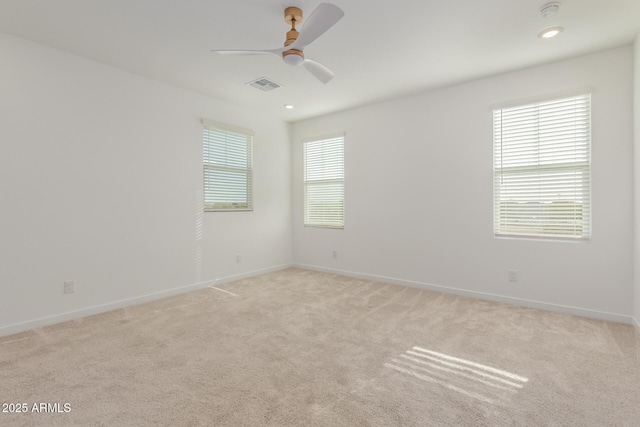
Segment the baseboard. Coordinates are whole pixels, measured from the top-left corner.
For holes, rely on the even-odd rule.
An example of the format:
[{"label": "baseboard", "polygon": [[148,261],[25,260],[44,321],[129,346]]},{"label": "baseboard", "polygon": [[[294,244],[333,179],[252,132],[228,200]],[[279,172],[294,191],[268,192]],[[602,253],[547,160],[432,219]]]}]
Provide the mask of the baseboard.
[{"label": "baseboard", "polygon": [[0,327],[0,337],[14,334],[63,322],[106,312],[127,307],[141,304],[155,300],[169,297],[197,290],[207,286],[215,286],[220,284],[288,268],[293,267],[292,263],[249,272],[238,275],[205,281],[181,287],[104,304],[84,308],[50,316],[44,317],[29,321]]},{"label": "baseboard", "polygon": [[635,327],[635,328],[639,335],[640,333],[640,322],[637,317],[633,316],[635,317],[630,318],[632,319],[632,322]]},{"label": "baseboard", "polygon": [[636,320],[629,316],[556,304],[499,295],[468,290],[459,288],[445,286],[374,275],[302,264],[295,264],[295,267],[368,280],[429,290],[492,301],[522,306],[532,308],[575,315],[585,317],[630,324],[635,320],[635,325],[640,333],[640,326]]}]

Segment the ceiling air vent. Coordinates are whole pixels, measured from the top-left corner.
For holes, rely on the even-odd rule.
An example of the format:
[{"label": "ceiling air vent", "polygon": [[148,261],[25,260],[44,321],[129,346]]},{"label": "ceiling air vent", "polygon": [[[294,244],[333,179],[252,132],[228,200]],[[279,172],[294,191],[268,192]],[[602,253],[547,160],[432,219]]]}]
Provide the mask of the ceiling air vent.
[{"label": "ceiling air vent", "polygon": [[283,86],[270,80],[264,77],[262,77],[247,83],[250,86],[258,89],[265,92],[273,90]]}]

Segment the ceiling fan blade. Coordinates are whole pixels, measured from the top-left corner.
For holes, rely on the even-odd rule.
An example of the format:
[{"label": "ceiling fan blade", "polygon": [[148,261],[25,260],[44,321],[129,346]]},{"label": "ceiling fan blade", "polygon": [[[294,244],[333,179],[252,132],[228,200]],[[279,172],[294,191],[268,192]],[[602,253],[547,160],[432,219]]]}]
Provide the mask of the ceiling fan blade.
[{"label": "ceiling fan blade", "polygon": [[337,6],[330,3],[321,3],[306,20],[297,39],[290,47],[302,50],[303,48],[311,43],[323,34],[342,18],[344,16],[344,12]]},{"label": "ceiling fan blade", "polygon": [[283,48],[277,48],[279,49],[263,50],[213,50],[213,52],[224,55],[255,55],[272,54],[280,56],[285,49]]},{"label": "ceiling fan blade", "polygon": [[333,72],[323,65],[315,61],[309,59],[305,59],[303,63],[306,69],[310,72],[324,84],[328,83],[335,75]]}]

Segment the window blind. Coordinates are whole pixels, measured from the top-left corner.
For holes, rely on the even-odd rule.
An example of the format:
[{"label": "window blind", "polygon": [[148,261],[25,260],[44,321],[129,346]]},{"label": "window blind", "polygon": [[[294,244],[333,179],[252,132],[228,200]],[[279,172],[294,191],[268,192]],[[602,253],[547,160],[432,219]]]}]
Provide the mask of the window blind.
[{"label": "window blind", "polygon": [[203,119],[203,151],[204,173],[204,199],[205,211],[227,211],[252,210],[252,132],[233,128]]},{"label": "window blind", "polygon": [[588,94],[493,111],[494,137],[494,235],[499,236],[524,236],[579,239],[589,239],[591,231],[591,206],[590,181],[591,159],[590,110],[591,96]]},{"label": "window blind", "polygon": [[331,138],[304,143],[304,225],[311,226],[338,228],[344,228],[344,135]]}]

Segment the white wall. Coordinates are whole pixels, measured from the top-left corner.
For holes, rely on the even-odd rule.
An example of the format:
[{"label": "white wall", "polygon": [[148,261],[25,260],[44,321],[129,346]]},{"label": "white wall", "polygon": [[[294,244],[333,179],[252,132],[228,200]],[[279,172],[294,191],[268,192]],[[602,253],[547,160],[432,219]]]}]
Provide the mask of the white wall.
[{"label": "white wall", "polygon": [[634,45],[634,139],[634,200],[635,204],[634,211],[634,311],[634,324],[640,333],[640,33],[636,39]]},{"label": "white wall", "polygon": [[[141,300],[142,295],[155,295],[209,281],[290,264],[292,260],[290,150],[289,124],[223,103],[4,34],[0,34],[0,201],[0,335]],[[244,213],[202,213],[201,117],[255,130],[254,211]],[[63,281],[76,280],[76,294],[63,295]],[[236,254],[243,254],[243,263],[236,264]]]},{"label": "white wall", "polygon": [[[462,293],[477,294],[539,306],[628,322],[632,312],[632,148],[632,48],[626,47],[354,109],[297,123],[293,126],[294,196],[294,251],[296,264],[420,286],[434,285],[458,289]],[[562,93],[591,86],[593,95],[592,145],[593,239],[588,243],[495,239],[492,227],[492,123],[491,107],[496,104]],[[346,225],[344,231],[302,227],[302,139],[345,131]],[[520,282],[513,284],[507,281],[507,270],[518,270]],[[330,258],[333,249],[338,250],[338,260]]]},{"label": "white wall", "polygon": [[[632,120],[632,48],[623,48],[368,106],[294,124],[291,151],[287,123],[0,33],[0,216],[0,335],[142,300],[146,296],[185,290],[203,283],[285,266],[292,262],[290,167],[293,152],[293,246],[298,264],[421,285],[437,285],[471,292],[578,308],[581,313],[625,320],[633,313],[632,246],[632,123],[640,127],[638,110]],[[593,87],[593,241],[589,244],[495,239],[492,234],[491,105],[570,90],[587,86]],[[251,213],[201,213],[201,116],[255,130],[255,211]],[[346,131],[347,190],[345,230],[302,228],[301,139]],[[76,294],[62,294],[64,280],[76,280]],[[640,280],[635,280],[635,315],[640,317]],[[519,270],[519,284],[507,283],[509,269]],[[235,254],[243,254],[243,264],[236,264]],[[636,42],[636,83],[638,79],[638,46]],[[331,259],[331,250],[338,250],[338,260]],[[636,84],[636,107],[640,99]]]}]

